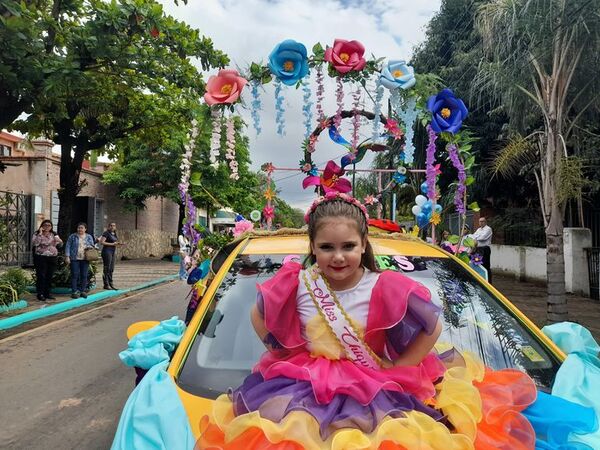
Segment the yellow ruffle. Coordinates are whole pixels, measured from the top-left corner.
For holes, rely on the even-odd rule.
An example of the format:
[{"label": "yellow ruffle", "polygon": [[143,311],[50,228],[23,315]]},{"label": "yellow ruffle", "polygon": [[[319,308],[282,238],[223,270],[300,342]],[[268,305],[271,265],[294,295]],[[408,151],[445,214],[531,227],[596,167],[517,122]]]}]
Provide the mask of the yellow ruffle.
[{"label": "yellow ruffle", "polygon": [[414,411],[406,413],[406,417],[396,418],[386,417],[372,433],[366,434],[356,429],[342,429],[334,433],[325,441],[320,440],[319,425],[312,415],[302,411],[292,411],[278,424],[263,418],[255,411],[234,418],[232,405],[227,396],[221,396],[215,403],[213,414],[213,421],[225,434],[223,443],[210,443],[215,446],[226,446],[225,442],[230,442],[250,428],[259,428],[271,443],[286,441],[296,442],[307,450],[377,450],[384,441],[390,441],[411,450],[470,450],[474,448],[472,440],[463,434],[452,433],[443,425],[425,414]]},{"label": "yellow ruffle", "polygon": [[447,370],[441,382],[436,385],[435,407],[443,412],[458,432],[467,436],[474,441],[477,433],[477,424],[482,420],[482,402],[480,394],[473,382],[482,380],[485,373],[485,368],[482,362],[467,352],[462,354],[465,366],[461,367],[452,367]]},{"label": "yellow ruffle", "polygon": [[[311,356],[316,357],[324,357],[331,360],[338,360],[345,357],[345,351],[337,338],[333,333],[329,326],[326,322],[319,314],[310,319],[306,325],[306,334],[309,342],[308,346]],[[362,327],[350,318],[351,323],[353,328],[363,335],[364,331]]]}]

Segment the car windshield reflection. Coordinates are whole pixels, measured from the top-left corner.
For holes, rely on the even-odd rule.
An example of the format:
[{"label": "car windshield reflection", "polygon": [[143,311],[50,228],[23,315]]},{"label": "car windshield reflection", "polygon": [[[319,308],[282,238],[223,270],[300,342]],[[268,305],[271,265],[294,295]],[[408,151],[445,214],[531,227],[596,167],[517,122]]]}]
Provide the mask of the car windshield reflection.
[{"label": "car windshield reflection", "polygon": [[[378,265],[383,269],[389,269],[401,272],[426,286],[431,292],[433,302],[442,307],[443,331],[438,343],[439,350],[444,350],[453,346],[461,351],[470,351],[476,355],[488,366],[494,369],[517,368],[529,373],[540,389],[547,391],[551,388],[559,363],[525,328],[477,279],[451,258],[423,257],[377,256]],[[177,380],[178,385],[187,392],[207,398],[215,398],[229,388],[239,386],[266,349],[255,333],[249,318],[251,309],[256,299],[256,283],[262,283],[272,277],[281,266],[285,255],[239,255],[230,268],[203,318],[197,335]]]}]

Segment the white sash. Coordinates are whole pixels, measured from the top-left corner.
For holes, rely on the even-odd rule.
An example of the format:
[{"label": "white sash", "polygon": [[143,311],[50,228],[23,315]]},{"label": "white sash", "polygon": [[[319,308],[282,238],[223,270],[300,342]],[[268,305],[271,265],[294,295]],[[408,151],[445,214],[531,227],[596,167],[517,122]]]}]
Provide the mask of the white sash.
[{"label": "white sash", "polygon": [[[348,358],[357,365],[374,369],[382,367],[377,361],[377,356],[371,351],[351,324],[345,312],[342,308],[335,294],[329,288],[327,283],[318,271],[313,267],[303,272],[303,277],[307,290],[315,305],[342,346]],[[310,272],[310,281],[307,276],[307,272]]]}]

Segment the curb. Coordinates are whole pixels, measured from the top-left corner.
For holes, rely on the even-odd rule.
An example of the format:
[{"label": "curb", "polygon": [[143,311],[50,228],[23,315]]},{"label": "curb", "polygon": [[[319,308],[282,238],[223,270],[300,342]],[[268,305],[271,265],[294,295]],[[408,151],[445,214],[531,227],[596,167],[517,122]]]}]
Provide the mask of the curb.
[{"label": "curb", "polygon": [[90,295],[86,298],[78,298],[24,313],[0,320],[0,330],[4,330],[12,328],[31,321],[47,317],[109,298],[119,296],[169,281],[173,280],[178,278],[178,274],[174,274],[156,279],[130,288],[119,290],[104,291]]}]

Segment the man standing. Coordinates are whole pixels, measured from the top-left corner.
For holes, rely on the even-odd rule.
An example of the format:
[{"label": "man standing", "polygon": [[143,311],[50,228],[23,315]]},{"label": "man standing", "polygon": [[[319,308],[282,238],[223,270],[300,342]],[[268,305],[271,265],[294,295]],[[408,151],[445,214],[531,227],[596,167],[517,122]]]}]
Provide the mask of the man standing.
[{"label": "man standing", "polygon": [[479,222],[479,228],[474,232],[472,236],[475,240],[477,244],[476,252],[482,256],[482,265],[486,268],[488,275],[488,281],[492,284],[492,276],[490,264],[491,247],[491,243],[493,232],[490,226],[487,225],[487,221],[485,217],[480,217]]}]

